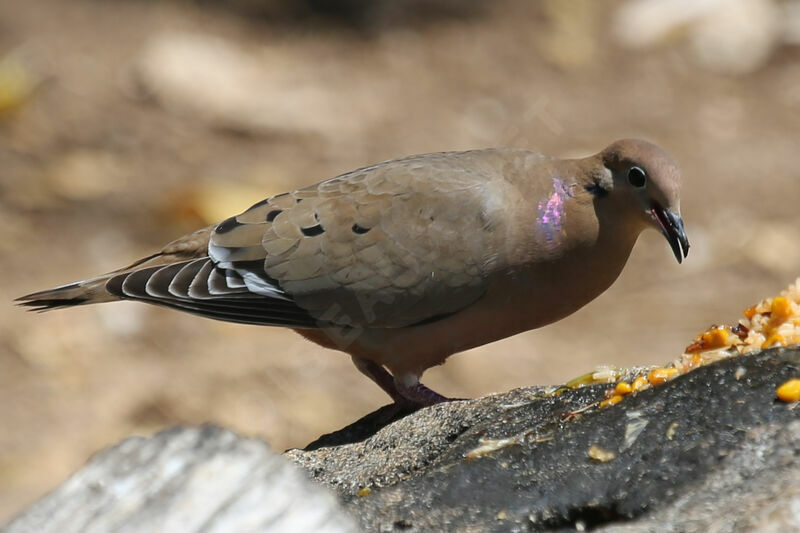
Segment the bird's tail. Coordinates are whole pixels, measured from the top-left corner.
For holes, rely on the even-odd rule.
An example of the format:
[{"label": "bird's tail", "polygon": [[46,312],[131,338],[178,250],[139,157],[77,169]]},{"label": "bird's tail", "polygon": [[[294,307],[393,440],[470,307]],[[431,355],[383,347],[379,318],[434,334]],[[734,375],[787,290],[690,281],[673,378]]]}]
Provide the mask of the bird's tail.
[{"label": "bird's tail", "polygon": [[105,275],[29,294],[15,299],[18,305],[30,307],[32,311],[48,311],[54,309],[70,307],[78,305],[105,302],[120,299],[108,292],[105,287],[107,281],[115,274],[111,273]]},{"label": "bird's tail", "polygon": [[26,295],[16,299],[18,305],[31,307],[33,311],[43,311],[80,305],[114,301],[125,297],[117,291],[111,291],[107,289],[107,283],[112,279],[118,276],[155,266],[164,266],[189,260],[205,257],[210,233],[216,225],[212,225],[184,236],[170,243],[158,252],[143,258],[121,269],[89,279]]},{"label": "bird's tail", "polygon": [[88,279],[29,294],[15,299],[18,305],[31,307],[31,311],[41,312],[80,305],[107,302],[120,300],[119,296],[113,294],[106,289],[106,283],[118,274],[133,270],[138,267],[160,261],[164,255],[160,252],[143,258],[128,266],[121,269]]}]

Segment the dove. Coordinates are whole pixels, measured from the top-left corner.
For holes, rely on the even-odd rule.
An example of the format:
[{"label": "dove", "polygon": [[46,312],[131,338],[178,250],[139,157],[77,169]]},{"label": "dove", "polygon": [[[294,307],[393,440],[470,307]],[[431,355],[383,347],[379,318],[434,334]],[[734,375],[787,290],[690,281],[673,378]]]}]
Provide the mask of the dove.
[{"label": "dove", "polygon": [[158,252],[115,272],[17,298],[19,304],[42,310],[118,300],[135,300],[224,321],[291,328],[315,343],[349,354],[357,368],[390,395],[397,405],[425,406],[448,400],[419,382],[424,372],[453,354],[553,323],[580,309],[612,285],[621,272],[639,235],[648,228],[662,232],[679,264],[688,254],[689,245],[680,211],[681,172],[673,158],[661,148],[644,140],[624,139],[586,158],[560,159],[521,149],[499,148],[414,155],[358,169],[308,187],[266,198],[238,215],[175,240]]}]

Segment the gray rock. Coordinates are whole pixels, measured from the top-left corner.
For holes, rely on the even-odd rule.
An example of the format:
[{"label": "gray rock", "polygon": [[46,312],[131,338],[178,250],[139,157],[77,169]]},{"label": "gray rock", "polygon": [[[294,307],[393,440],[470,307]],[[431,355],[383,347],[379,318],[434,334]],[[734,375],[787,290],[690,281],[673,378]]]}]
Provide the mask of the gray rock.
[{"label": "gray rock", "polygon": [[[800,349],[777,349],[717,362],[625,399],[615,407],[599,410],[594,406],[610,385],[596,385],[554,394],[543,388],[521,389],[480,399],[442,404],[413,413],[395,413],[389,405],[340,431],[324,436],[304,450],[290,450],[281,458],[271,454],[264,443],[215,428],[172,429],[149,439],[132,438],[97,456],[71,479],[6,526],[3,532],[52,531],[354,531],[348,515],[355,516],[366,531],[554,531],[592,528],[611,532],[800,531],[800,408],[776,400],[775,387],[800,373]],[[288,460],[303,468],[319,485],[311,485]],[[320,484],[338,492],[338,503]]]},{"label": "gray rock", "polygon": [[243,532],[320,531],[335,533],[355,531],[354,523],[339,507],[334,497],[321,487],[311,484],[300,471],[269,450],[266,444],[216,427],[186,428],[179,427],[162,432],[151,438],[132,437],[98,455],[58,488],[0,529],[4,533],[87,533],[160,531],[165,532]]},{"label": "gray rock", "polygon": [[701,66],[709,70],[728,74],[741,75],[753,72],[764,65],[782,43],[782,39],[789,42],[790,27],[781,21],[782,12],[792,13],[773,0],[629,0],[618,8],[613,25],[613,32],[622,44],[634,48],[652,47],[668,41],[675,41],[685,37],[688,43],[688,55]]},{"label": "gray rock", "polygon": [[[555,396],[543,396],[541,389],[520,390],[481,400],[435,406],[398,421],[362,442],[287,454],[320,481],[334,488],[365,529],[372,531],[425,531],[550,530],[626,523],[626,531],[682,531],[733,531],[742,525],[774,523],[786,530],[800,530],[800,430],[800,408],[775,400],[776,385],[800,374],[800,351],[774,350],[755,355],[726,360],[697,370],[664,385],[643,392],[609,409],[570,414],[602,397],[608,386],[593,386]],[[482,447],[490,451],[470,461],[466,458]],[[364,487],[372,490],[362,498],[356,494]]]},{"label": "gray rock", "polygon": [[794,421],[785,426],[769,425],[752,430],[741,445],[728,456],[700,483],[688,489],[673,502],[664,508],[630,524],[608,526],[599,530],[609,533],[630,533],[646,531],[674,532],[697,531],[720,533],[742,531],[756,531],[760,533],[800,531],[800,421]]},{"label": "gray rock", "polygon": [[349,106],[341,105],[348,89],[339,79],[343,74],[334,75],[303,59],[301,54],[285,47],[276,46],[245,50],[222,38],[209,35],[172,32],[151,38],[130,66],[128,81],[134,96],[153,98],[168,110],[180,115],[192,117],[208,123],[211,127],[250,135],[305,134],[328,136],[353,134],[364,126],[358,120],[380,119],[380,112],[369,106],[374,100],[365,90],[363,99],[347,99]]}]

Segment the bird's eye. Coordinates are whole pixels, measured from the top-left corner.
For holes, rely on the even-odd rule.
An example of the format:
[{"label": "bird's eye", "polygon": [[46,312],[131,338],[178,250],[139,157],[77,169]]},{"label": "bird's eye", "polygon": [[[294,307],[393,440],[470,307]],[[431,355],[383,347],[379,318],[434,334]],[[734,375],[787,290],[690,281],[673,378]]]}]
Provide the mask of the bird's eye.
[{"label": "bird's eye", "polygon": [[637,188],[641,188],[645,185],[647,177],[645,171],[641,168],[633,165],[630,169],[628,173],[628,179],[630,184]]}]

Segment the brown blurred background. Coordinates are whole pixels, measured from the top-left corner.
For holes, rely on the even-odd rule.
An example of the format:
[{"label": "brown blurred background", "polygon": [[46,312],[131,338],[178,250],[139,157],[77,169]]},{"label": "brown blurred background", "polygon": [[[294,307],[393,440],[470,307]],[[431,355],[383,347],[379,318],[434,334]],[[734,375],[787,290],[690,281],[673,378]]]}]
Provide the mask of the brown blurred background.
[{"label": "brown blurred background", "polygon": [[15,296],[118,268],[186,232],[238,212],[261,198],[381,160],[414,153],[504,145],[531,148],[558,156],[592,153],[619,137],[641,136],[661,144],[675,155],[685,172],[683,212],[693,249],[682,267],[676,264],[664,239],[654,232],[643,236],[620,280],[602,297],[562,323],[461,354],[425,375],[425,383],[445,394],[467,398],[526,385],[559,383],[602,364],[625,365],[669,362],[708,324],[735,321],[743,308],[782,289],[800,273],[800,48],[800,2],[763,0],[475,1],[457,0],[239,0],[225,1],[155,0],[0,0],[0,522],[57,484],[97,450],[132,434],[147,434],[170,425],[212,422],[268,440],[277,450],[302,445],[383,405],[389,398],[353,369],[347,356],[318,348],[289,331],[219,323],[141,304],[123,303],[33,315],[11,305]]}]

